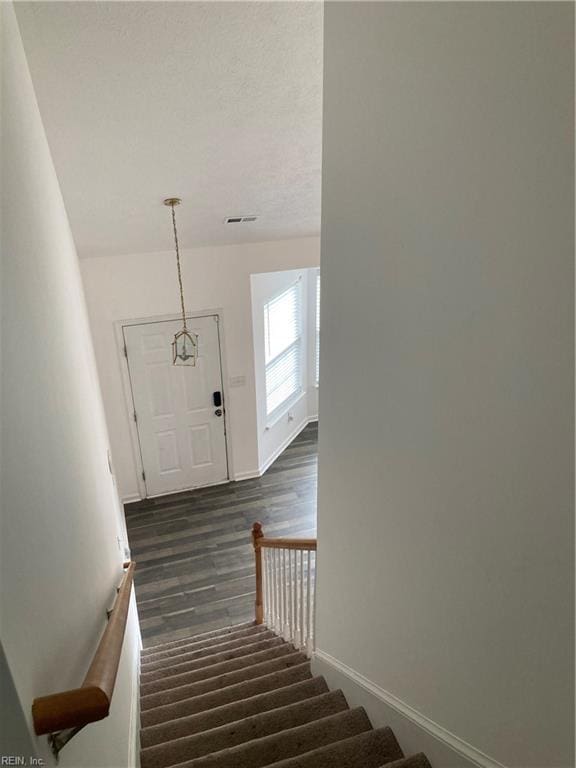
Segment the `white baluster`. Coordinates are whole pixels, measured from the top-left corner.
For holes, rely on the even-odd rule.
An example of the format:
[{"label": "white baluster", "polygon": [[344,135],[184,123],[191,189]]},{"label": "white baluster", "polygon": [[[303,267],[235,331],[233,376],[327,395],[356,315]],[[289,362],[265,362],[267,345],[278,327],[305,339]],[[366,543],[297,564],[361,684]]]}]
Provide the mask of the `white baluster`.
[{"label": "white baluster", "polygon": [[286,602],[287,600],[286,609],[286,631],[287,633],[286,640],[291,642],[291,601],[290,578],[290,550],[286,550]]},{"label": "white baluster", "polygon": [[266,550],[262,548],[262,613],[262,619],[264,620],[264,624],[266,624],[266,604],[269,602],[266,598],[266,581],[267,583],[266,574]]},{"label": "white baluster", "polygon": [[275,607],[274,628],[277,633],[281,627],[280,620],[280,594],[279,571],[279,558],[277,549],[273,549],[274,559],[274,571],[275,593]]},{"label": "white baluster", "polygon": [[292,551],[290,548],[288,551],[288,630],[290,642],[294,643],[294,586],[292,582]]},{"label": "white baluster", "polygon": [[270,566],[270,552],[267,548],[263,548],[264,566],[264,571],[265,587],[264,591],[265,599],[264,612],[266,625],[270,628],[271,620],[271,589]]},{"label": "white baluster", "polygon": [[277,631],[280,635],[282,632],[282,592],[281,569],[281,552],[275,549],[277,572],[277,597],[278,601],[277,614]]},{"label": "white baluster", "polygon": [[270,574],[270,613],[269,611],[270,628],[273,628],[274,622],[275,601],[274,592],[275,588],[274,565],[273,556],[274,550],[268,548],[269,576]]},{"label": "white baluster", "polygon": [[313,561],[313,577],[311,595],[312,610],[311,611],[312,616],[311,619],[311,646],[310,653],[311,655],[315,648],[315,630],[316,600],[316,574],[317,558],[317,554],[318,553],[314,552]]},{"label": "white baluster", "polygon": [[298,648],[304,648],[304,552],[303,548],[300,552],[300,633],[298,636]]},{"label": "white baluster", "polygon": [[279,633],[283,635],[284,629],[285,599],[285,588],[283,574],[284,576],[283,550],[279,550],[278,553],[279,577],[279,591],[280,609],[279,616],[280,622],[279,629]]},{"label": "white baluster", "polygon": [[295,628],[295,643],[299,649],[300,647],[300,623],[299,619],[300,615],[300,602],[299,598],[300,594],[299,581],[299,569],[298,562],[299,564],[298,550],[296,550],[294,554],[294,560],[295,576],[294,581],[295,603],[295,618],[294,622]]},{"label": "white baluster", "polygon": [[269,620],[270,622],[269,627],[273,629],[274,627],[275,603],[274,594],[275,590],[274,569],[274,558],[273,560],[274,550],[269,548],[268,553],[269,566],[270,584],[270,609]]},{"label": "white baluster", "polygon": [[294,580],[293,584],[294,598],[294,643],[296,647],[299,647],[299,601],[298,572],[298,550],[294,550]]},{"label": "white baluster", "polygon": [[284,635],[284,618],[286,610],[286,602],[284,598],[286,597],[286,589],[284,583],[284,550],[281,548],[278,552],[278,572],[280,591],[280,634]]},{"label": "white baluster", "polygon": [[309,655],[311,654],[312,648],[311,616],[311,561],[312,553],[309,549],[307,560],[307,573],[306,596],[306,648]]},{"label": "white baluster", "polygon": [[281,631],[281,594],[280,571],[279,551],[276,548],[274,551],[275,562],[276,578],[276,591],[277,595],[276,614],[276,632]]},{"label": "white baluster", "polygon": [[274,592],[275,585],[274,576],[273,550],[268,548],[269,574],[270,576],[270,613],[269,611],[270,628],[273,628],[274,622],[274,611],[275,609]]},{"label": "white baluster", "polygon": [[294,601],[294,618],[293,622],[294,626],[293,642],[296,647],[299,648],[299,605],[298,568],[298,550],[294,550],[294,579],[293,583]]},{"label": "white baluster", "polygon": [[286,549],[282,549],[282,567],[283,589],[283,600],[284,604],[283,621],[283,635],[285,640],[289,641],[290,637],[289,626],[289,604],[288,581],[288,569],[286,553]]}]

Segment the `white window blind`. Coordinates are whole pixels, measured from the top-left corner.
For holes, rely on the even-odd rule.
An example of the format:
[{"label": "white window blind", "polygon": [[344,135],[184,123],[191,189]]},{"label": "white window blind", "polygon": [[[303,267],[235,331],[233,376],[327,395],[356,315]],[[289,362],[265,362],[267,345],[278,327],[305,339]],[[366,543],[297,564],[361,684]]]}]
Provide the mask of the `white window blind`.
[{"label": "white window blind", "polygon": [[301,294],[299,281],[264,305],[266,388],[266,409],[268,417],[289,400],[302,391],[301,335],[302,321]]},{"label": "white window blind", "polygon": [[319,382],[319,365],[320,343],[320,272],[318,271],[316,275],[316,324],[315,347],[315,377],[317,386]]}]

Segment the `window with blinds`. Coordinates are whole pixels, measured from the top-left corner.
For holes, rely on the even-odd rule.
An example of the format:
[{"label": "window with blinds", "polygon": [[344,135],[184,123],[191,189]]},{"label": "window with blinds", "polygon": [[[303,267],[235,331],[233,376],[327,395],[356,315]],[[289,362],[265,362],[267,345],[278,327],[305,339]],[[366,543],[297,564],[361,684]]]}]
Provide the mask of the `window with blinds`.
[{"label": "window with blinds", "polygon": [[319,365],[320,343],[320,274],[319,270],[316,274],[316,323],[315,346],[315,376],[316,386],[319,382]]},{"label": "window with blinds", "polygon": [[302,391],[302,352],[301,348],[302,318],[302,305],[300,283],[298,282],[264,305],[266,407],[267,417],[272,414]]}]

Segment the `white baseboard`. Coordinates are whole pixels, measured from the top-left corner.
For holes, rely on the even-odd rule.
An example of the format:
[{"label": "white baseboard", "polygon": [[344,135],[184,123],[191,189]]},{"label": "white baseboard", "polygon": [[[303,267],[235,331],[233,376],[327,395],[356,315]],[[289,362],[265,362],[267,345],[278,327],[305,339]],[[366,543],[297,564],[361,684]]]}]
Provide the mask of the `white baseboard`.
[{"label": "white baseboard", "polygon": [[306,416],[302,421],[298,423],[290,433],[259,468],[260,475],[263,475],[267,470],[281,454],[307,425],[310,421]]},{"label": "white baseboard", "polygon": [[235,481],[239,481],[256,478],[261,476],[261,473],[258,467],[256,469],[239,472],[235,473],[233,479]]},{"label": "white baseboard", "polygon": [[374,727],[391,726],[401,746],[407,755],[424,751],[434,768],[507,768],[503,764],[492,758],[433,721],[412,707],[329,654],[321,650],[316,650],[312,662],[314,675],[324,675],[331,688],[341,688],[351,706],[364,706]]},{"label": "white baseboard", "polygon": [[122,497],[121,499],[121,503],[123,504],[127,504],[136,501],[141,501],[142,497],[137,493],[133,493]]},{"label": "white baseboard", "polygon": [[255,469],[241,472],[235,473],[234,477],[234,481],[239,481],[261,477],[279,456],[306,426],[310,423],[318,421],[318,416],[314,415],[303,419],[292,431],[288,437],[281,443],[262,465]]}]

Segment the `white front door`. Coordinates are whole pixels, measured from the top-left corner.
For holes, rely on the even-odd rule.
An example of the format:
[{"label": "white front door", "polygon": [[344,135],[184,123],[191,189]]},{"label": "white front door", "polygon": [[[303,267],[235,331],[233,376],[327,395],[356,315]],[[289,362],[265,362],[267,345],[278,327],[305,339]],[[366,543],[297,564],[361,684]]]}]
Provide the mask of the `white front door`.
[{"label": "white front door", "polygon": [[[188,319],[189,330],[198,335],[198,358],[195,366],[172,366],[172,339],[181,326],[180,321],[158,321],[123,327],[133,400],[147,495],[154,496],[227,481],[228,475],[218,317],[213,315]],[[223,404],[217,406],[219,394]]]}]

